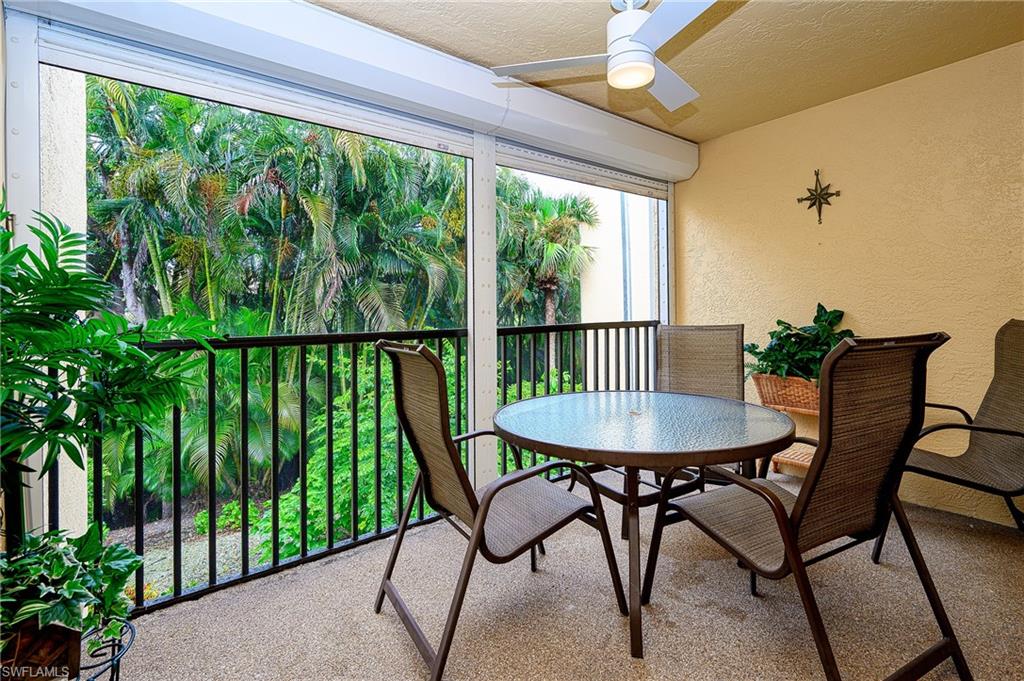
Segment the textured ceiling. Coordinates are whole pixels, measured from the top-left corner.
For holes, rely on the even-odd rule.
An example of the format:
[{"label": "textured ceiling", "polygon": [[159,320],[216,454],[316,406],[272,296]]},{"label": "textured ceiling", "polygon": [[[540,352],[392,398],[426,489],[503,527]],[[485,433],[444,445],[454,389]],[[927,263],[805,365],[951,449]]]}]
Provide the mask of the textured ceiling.
[{"label": "textured ceiling", "polygon": [[[1024,2],[871,0],[794,2],[754,0],[745,3],[721,0],[662,48],[657,54],[702,95],[697,101],[670,113],[643,91],[620,91],[607,86],[601,67],[578,71],[550,71],[534,84],[678,136],[700,142],[1016,42],[1024,39]],[[613,12],[605,1],[568,2],[440,0],[371,1],[315,0],[316,4],[467,60],[488,66],[604,52],[606,23]]]}]

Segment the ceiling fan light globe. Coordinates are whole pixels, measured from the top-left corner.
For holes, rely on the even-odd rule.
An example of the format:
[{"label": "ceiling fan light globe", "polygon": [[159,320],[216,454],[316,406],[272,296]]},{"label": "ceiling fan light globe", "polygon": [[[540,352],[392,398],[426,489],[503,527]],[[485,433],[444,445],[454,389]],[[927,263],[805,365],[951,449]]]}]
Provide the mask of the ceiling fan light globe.
[{"label": "ceiling fan light globe", "polygon": [[628,61],[609,68],[607,77],[609,85],[618,89],[634,89],[646,86],[653,81],[655,74],[654,66],[646,61]]}]

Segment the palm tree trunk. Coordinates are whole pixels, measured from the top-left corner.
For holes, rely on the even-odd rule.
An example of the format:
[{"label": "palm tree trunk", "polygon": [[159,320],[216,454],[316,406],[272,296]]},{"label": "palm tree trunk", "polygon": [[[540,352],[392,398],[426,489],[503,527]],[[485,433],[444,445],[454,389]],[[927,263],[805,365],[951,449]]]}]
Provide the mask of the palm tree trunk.
[{"label": "palm tree trunk", "polygon": [[154,231],[151,227],[146,227],[145,238],[154,273],[155,281],[163,315],[174,315],[173,302],[170,293],[170,289],[166,275],[165,266],[159,244]]},{"label": "palm tree trunk", "polygon": [[141,252],[136,253],[135,264],[129,256],[130,244],[130,237],[128,228],[122,219],[118,224],[120,254],[121,286],[124,303],[124,313],[132,322],[141,324],[146,321],[145,310],[136,286],[138,280],[134,265],[138,263]]}]

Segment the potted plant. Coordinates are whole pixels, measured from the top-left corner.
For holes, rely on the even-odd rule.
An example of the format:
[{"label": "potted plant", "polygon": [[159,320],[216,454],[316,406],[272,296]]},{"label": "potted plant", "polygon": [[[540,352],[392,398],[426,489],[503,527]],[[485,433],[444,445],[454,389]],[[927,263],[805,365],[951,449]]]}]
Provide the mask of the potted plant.
[{"label": "potted plant", "polygon": [[[204,319],[167,317],[136,326],[107,310],[114,289],[86,267],[86,238],[55,219],[38,214],[38,226],[29,228],[38,240],[38,251],[12,244],[13,234],[0,231],[0,314],[4,331],[0,343],[0,461],[2,468],[4,544],[0,560],[2,591],[0,598],[0,649],[7,679],[13,670],[29,678],[77,675],[82,633],[99,628],[95,646],[119,635],[129,604],[123,593],[125,581],[140,564],[140,559],[123,546],[102,546],[100,527],[92,526],[83,536],[73,539],[58,531],[34,536],[25,528],[23,474],[44,475],[62,454],[84,469],[83,453],[96,433],[96,422],[111,428],[140,427],[186,401],[189,378],[203,358],[187,353],[147,353],[143,341],[188,337],[207,347],[208,326]],[[43,462],[34,470],[28,466],[29,457],[41,452]],[[5,196],[0,199],[0,221],[8,217]]]},{"label": "potted plant", "polygon": [[746,364],[753,379],[762,404],[780,410],[814,415],[818,414],[819,396],[817,383],[823,359],[842,339],[855,336],[852,330],[847,329],[836,331],[844,316],[843,310],[829,310],[819,302],[811,325],[797,327],[783,320],[776,320],[777,328],[769,333],[769,341],[763,349],[756,343],[745,343],[744,350],[755,360]]}]

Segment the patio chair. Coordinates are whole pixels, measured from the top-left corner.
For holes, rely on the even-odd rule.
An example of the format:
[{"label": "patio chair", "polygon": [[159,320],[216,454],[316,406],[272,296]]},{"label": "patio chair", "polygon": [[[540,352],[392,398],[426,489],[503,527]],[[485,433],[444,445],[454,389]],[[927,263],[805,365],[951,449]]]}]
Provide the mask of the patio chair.
[{"label": "patio chair", "polygon": [[[534,550],[543,540],[576,519],[595,527],[601,536],[615,597],[621,614],[627,614],[625,598],[601,503],[589,473],[567,461],[553,461],[523,470],[520,451],[510,444],[518,469],[477,490],[472,488],[456,444],[486,435],[494,435],[493,431],[477,431],[452,438],[444,369],[439,359],[426,347],[379,341],[375,346],[387,354],[392,363],[397,415],[419,468],[409,494],[373,609],[380,614],[385,594],[390,599],[436,681],[442,677],[477,553],[492,563],[505,563],[531,551],[531,569],[535,569]],[[408,525],[412,508],[420,490],[427,502],[469,542],[439,647],[435,652],[391,579]],[[573,468],[590,489],[590,503],[541,477],[543,473],[559,468]]]},{"label": "patio chair", "polygon": [[[975,417],[960,407],[937,403],[926,403],[926,407],[953,411],[961,415],[966,423],[942,423],[931,425],[922,431],[921,438],[938,431],[953,429],[971,431],[967,449],[960,456],[946,456],[916,447],[911,453],[906,466],[908,471],[1003,497],[1012,517],[1020,531],[1024,532],[1024,510],[1017,508],[1013,499],[1024,495],[1024,320],[1011,319],[998,330],[995,337],[995,356],[993,377]],[[872,559],[878,564],[886,535],[884,531],[877,540]]]},{"label": "patio chair", "polygon": [[[661,324],[657,329],[655,389],[659,391],[686,393],[743,400],[745,396],[744,386],[743,347],[744,325],[730,325],[678,326]],[[668,493],[669,498],[675,498],[697,490],[703,490],[706,482],[722,482],[714,476],[707,478],[703,469],[689,469],[676,473],[676,482]],[[654,470],[654,481],[641,480],[641,484],[653,490],[639,497],[640,507],[657,504],[662,495],[661,481],[666,470]],[[619,489],[598,481],[598,488],[603,495],[622,506],[626,503],[625,482],[623,478],[623,488]],[[624,476],[622,469],[600,466],[587,466],[591,472],[612,471]],[[624,512],[621,530],[622,539],[628,539],[628,529]],[[678,514],[671,514],[670,522],[679,520]]]},{"label": "patio chair", "polygon": [[[881,535],[893,512],[943,637],[888,678],[915,680],[947,658],[952,658],[961,680],[972,676],[897,494],[903,467],[921,430],[924,414],[926,366],[929,355],[949,339],[945,333],[888,339],[845,339],[827,355],[822,365],[819,437],[817,451],[798,496],[765,479],[748,479],[722,468],[717,471],[735,484],[678,500],[682,515],[737,557],[741,566],[750,570],[750,591],[756,596],[757,575],[776,580],[793,574],[827,680],[836,681],[841,678],[805,567]],[[659,512],[652,539],[644,591],[649,598],[663,525]],[[804,554],[840,538],[849,540],[806,559]]]}]

